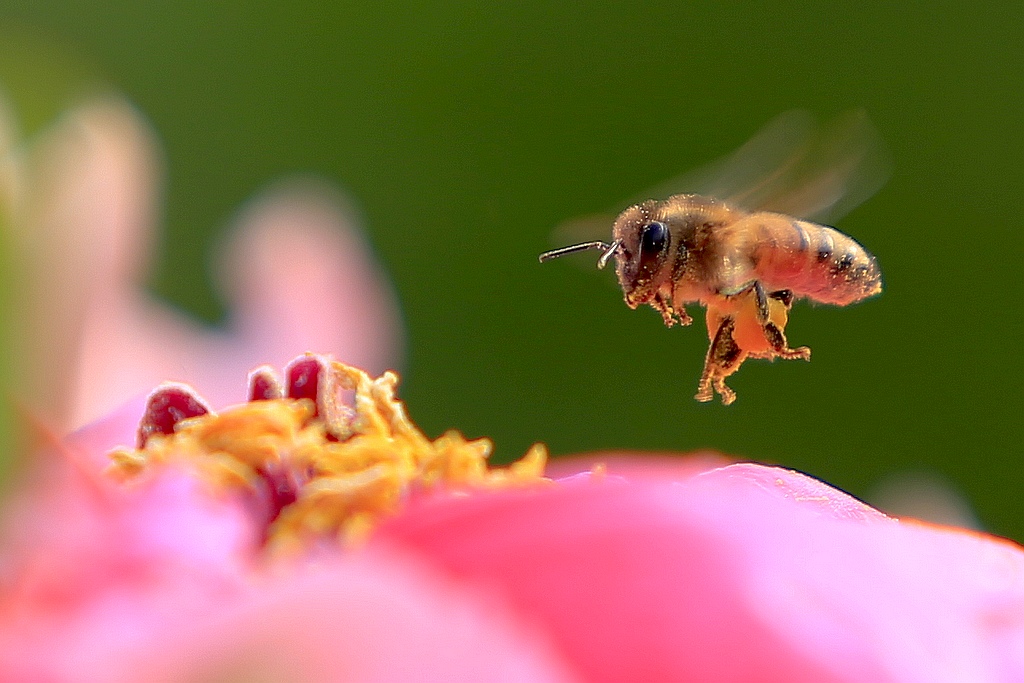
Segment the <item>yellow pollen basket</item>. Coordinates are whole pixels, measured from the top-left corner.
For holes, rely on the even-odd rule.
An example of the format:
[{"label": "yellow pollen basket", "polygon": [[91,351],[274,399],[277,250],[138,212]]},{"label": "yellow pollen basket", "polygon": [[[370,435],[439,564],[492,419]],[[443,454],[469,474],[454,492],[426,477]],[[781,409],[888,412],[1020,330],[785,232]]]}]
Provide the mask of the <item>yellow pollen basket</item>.
[{"label": "yellow pollen basket", "polygon": [[[318,540],[334,539],[346,546],[362,541],[380,520],[398,512],[411,494],[434,491],[465,491],[549,484],[544,474],[548,454],[542,444],[534,444],[522,459],[506,468],[490,468],[486,462],[493,446],[489,439],[468,440],[455,430],[430,441],[408,418],[403,403],[394,396],[399,376],[390,371],[375,379],[363,371],[322,356],[307,355],[293,362],[315,359],[320,365],[320,381],[328,380],[333,394],[325,400],[287,397],[252,400],[217,413],[211,412],[174,422],[173,433],[154,433],[136,449],[120,448],[112,451],[109,474],[125,484],[146,479],[165,465],[184,466],[220,492],[252,493],[268,502],[267,546],[273,550],[298,550]],[[354,391],[353,407],[341,404],[342,391]]]}]

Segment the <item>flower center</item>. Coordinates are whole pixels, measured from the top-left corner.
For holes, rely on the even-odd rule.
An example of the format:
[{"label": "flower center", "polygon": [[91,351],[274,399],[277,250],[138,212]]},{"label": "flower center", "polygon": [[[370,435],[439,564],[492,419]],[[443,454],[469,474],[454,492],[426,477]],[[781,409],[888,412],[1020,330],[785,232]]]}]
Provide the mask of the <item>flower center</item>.
[{"label": "flower center", "polygon": [[[276,549],[300,548],[327,537],[347,545],[364,539],[378,521],[399,511],[410,498],[421,494],[530,485],[549,482],[543,475],[547,457],[543,444],[535,444],[521,460],[506,468],[490,468],[486,461],[493,448],[489,439],[468,440],[455,430],[431,441],[407,417],[403,403],[396,398],[397,374],[389,371],[374,379],[362,371],[320,355],[306,354],[288,365],[284,386],[274,371],[265,365],[249,374],[249,402],[216,413],[187,385],[168,383],[157,388],[150,396],[139,430],[137,447],[114,449],[109,473],[125,483],[143,480],[168,465],[185,466],[219,492],[240,492],[252,501],[266,544]],[[343,399],[348,391],[354,398],[349,406]]]}]

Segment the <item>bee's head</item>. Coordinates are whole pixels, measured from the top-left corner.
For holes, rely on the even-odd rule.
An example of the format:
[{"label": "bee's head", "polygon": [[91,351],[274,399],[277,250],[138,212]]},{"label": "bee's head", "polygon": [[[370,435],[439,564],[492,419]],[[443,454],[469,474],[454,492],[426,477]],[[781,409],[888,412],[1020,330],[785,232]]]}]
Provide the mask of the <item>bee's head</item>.
[{"label": "bee's head", "polygon": [[601,250],[603,254],[598,261],[598,268],[603,268],[614,257],[616,273],[627,304],[633,308],[652,300],[664,278],[671,237],[668,223],[654,218],[654,211],[658,202],[649,201],[631,207],[620,214],[613,225],[613,238],[611,242],[595,241],[571,245],[540,254],[541,262],[572,253],[588,250]]},{"label": "bee's head", "polygon": [[616,273],[627,304],[632,308],[651,301],[664,281],[666,268],[671,268],[668,259],[672,238],[668,223],[655,216],[656,201],[649,201],[626,209],[620,214],[613,226],[613,245],[619,245],[615,251]]}]

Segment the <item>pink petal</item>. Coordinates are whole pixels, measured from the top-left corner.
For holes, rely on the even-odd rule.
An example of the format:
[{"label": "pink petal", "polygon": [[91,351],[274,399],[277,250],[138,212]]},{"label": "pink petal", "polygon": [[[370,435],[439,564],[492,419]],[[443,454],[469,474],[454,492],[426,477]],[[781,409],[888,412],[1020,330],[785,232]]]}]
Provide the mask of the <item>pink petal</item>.
[{"label": "pink petal", "polygon": [[176,681],[263,677],[299,681],[483,680],[532,681],[569,681],[575,678],[545,638],[497,599],[448,579],[413,558],[390,550],[319,557],[310,567],[275,565],[253,553],[253,529],[247,512],[232,501],[210,497],[196,480],[169,470],[140,488],[119,489],[87,475],[96,474],[96,452],[131,435],[135,427],[128,414],[142,411],[137,405],[79,432],[68,441],[79,468],[65,468],[59,460],[7,516],[6,579],[0,583],[0,680],[105,681]]},{"label": "pink petal", "polygon": [[129,285],[138,287],[144,273],[152,239],[151,219],[155,198],[152,189],[157,168],[149,151],[150,133],[127,105],[111,101],[100,101],[67,114],[37,142],[14,172],[19,190],[9,225],[14,256],[19,262],[19,304],[15,349],[23,394],[19,396],[47,418],[63,425],[76,406],[73,386],[79,367],[79,346],[89,311],[106,299],[105,293]]},{"label": "pink petal", "polygon": [[983,536],[892,520],[833,488],[795,472],[755,465],[732,465],[677,482],[651,479],[577,483],[539,492],[436,501],[390,522],[380,538],[403,543],[463,580],[491,586],[521,612],[541,621],[564,654],[590,680],[925,681],[1024,680],[1024,552],[1013,544]]},{"label": "pink petal", "polygon": [[64,437],[62,444],[76,461],[89,471],[98,474],[104,470],[110,463],[109,453],[115,448],[133,445],[141,418],[145,413],[148,399],[147,395],[138,395],[100,419],[89,424]]},{"label": "pink petal", "polygon": [[192,477],[172,472],[131,491],[116,489],[71,468],[54,466],[39,474],[44,478],[30,493],[9,504],[4,521],[5,572],[0,587],[0,680],[104,680],[103,672],[124,653],[161,637],[165,627],[181,614],[198,615],[227,605],[245,588],[255,539],[249,517],[239,503],[207,495]]},{"label": "pink petal", "polygon": [[[224,246],[214,274],[231,306],[231,329],[239,338],[264,353],[260,362],[283,368],[295,356],[308,351],[335,355],[337,359],[378,374],[394,366],[402,351],[402,326],[394,293],[358,229],[359,220],[338,192],[322,182],[309,178],[278,182],[245,207]],[[250,362],[247,371],[259,364]]]},{"label": "pink petal", "polygon": [[375,371],[396,364],[401,353],[401,325],[395,297],[340,196],[313,180],[276,185],[244,210],[213,270],[226,297],[229,313],[226,329],[209,328],[150,296],[145,290],[155,232],[155,208],[160,176],[157,142],[137,112],[123,101],[102,99],[72,111],[47,132],[25,164],[9,164],[0,171],[18,176],[9,185],[18,188],[10,229],[23,278],[19,300],[26,303],[17,320],[21,397],[49,422],[62,427],[86,424],[168,379],[192,384],[216,407],[245,400],[245,373],[265,362],[281,367],[294,356],[312,349]]},{"label": "pink petal", "polygon": [[122,661],[110,662],[125,680],[176,681],[272,679],[298,681],[569,681],[573,676],[542,638],[516,619],[499,603],[442,577],[425,566],[393,552],[354,554],[310,570],[297,570],[261,584],[235,604],[203,618],[184,620]]}]

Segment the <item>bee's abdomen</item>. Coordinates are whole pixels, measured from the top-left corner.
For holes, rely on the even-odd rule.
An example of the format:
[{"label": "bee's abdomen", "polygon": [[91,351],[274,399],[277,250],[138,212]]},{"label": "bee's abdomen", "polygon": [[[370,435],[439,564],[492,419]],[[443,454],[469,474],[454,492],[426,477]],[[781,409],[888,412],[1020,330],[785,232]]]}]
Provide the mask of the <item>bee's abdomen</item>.
[{"label": "bee's abdomen", "polygon": [[757,268],[760,279],[771,288],[790,289],[798,296],[804,296],[823,303],[845,305],[879,293],[881,289],[881,275],[876,259],[853,239],[832,228],[808,222],[791,219],[784,224],[773,221],[770,230],[772,238],[758,251]]}]

